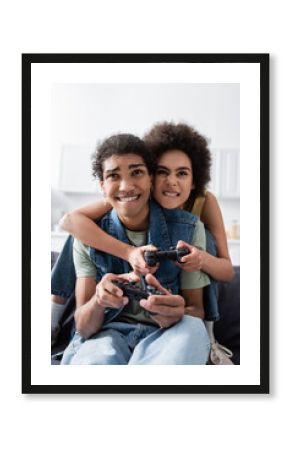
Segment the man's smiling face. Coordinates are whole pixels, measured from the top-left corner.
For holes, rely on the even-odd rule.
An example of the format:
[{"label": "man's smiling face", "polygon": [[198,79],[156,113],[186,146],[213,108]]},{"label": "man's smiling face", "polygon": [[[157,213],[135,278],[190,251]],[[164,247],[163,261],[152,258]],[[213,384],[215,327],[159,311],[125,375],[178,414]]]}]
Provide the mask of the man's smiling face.
[{"label": "man's smiling face", "polygon": [[119,156],[115,155],[110,157],[103,162],[103,179],[100,183],[107,201],[115,208],[122,223],[128,228],[134,230],[141,230],[146,228],[148,223],[149,209],[148,203],[150,194],[151,184],[151,177],[145,164],[141,156],[129,153],[129,154]]}]

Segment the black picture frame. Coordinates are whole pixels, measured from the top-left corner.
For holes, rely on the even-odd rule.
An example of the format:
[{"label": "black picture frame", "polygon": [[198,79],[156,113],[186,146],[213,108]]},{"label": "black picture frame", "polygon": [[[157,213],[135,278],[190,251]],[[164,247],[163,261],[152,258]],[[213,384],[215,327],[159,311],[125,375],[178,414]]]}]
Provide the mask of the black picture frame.
[{"label": "black picture frame", "polygon": [[[270,58],[269,54],[240,54],[223,54],[22,54],[22,61],[22,393],[37,393],[84,394],[92,393],[99,394],[248,394],[269,393],[269,62]],[[260,204],[260,277],[258,281],[260,289],[260,380],[259,384],[211,385],[98,385],[56,385],[32,384],[31,361],[31,285],[32,281],[31,276],[31,173],[31,68],[34,63],[41,64],[52,63],[56,64],[85,63],[135,63],[146,64],[151,63],[164,64],[168,63],[209,64],[259,64],[260,82]]]}]

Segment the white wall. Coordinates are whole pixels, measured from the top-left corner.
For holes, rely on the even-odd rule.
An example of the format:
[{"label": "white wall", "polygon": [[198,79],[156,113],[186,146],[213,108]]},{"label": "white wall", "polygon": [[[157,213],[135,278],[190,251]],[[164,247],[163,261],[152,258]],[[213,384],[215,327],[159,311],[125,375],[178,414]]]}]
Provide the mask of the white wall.
[{"label": "white wall", "polygon": [[[52,197],[52,225],[56,222],[64,211],[77,207],[92,200],[95,196],[90,194],[66,194],[59,192],[60,162],[61,149],[63,145],[82,145],[93,151],[97,141],[117,132],[130,132],[141,136],[157,121],[167,120],[184,121],[194,126],[198,131],[209,139],[211,148],[233,148],[239,151],[239,84],[57,84],[53,86],[52,97],[52,139],[51,143],[52,155],[52,166],[51,179],[53,192]],[[230,223],[232,219],[239,219],[239,201],[232,201],[220,200],[226,224]]]}]

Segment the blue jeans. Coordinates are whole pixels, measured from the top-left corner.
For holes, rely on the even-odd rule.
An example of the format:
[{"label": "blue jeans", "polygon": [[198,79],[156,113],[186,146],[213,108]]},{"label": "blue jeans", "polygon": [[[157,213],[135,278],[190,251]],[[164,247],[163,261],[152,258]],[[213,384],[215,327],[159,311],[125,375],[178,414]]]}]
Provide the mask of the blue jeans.
[{"label": "blue jeans", "polygon": [[76,276],[74,264],[73,259],[73,246],[74,238],[70,235],[67,239],[61,252],[52,270],[51,277],[51,294],[57,295],[65,298],[69,298],[73,294],[75,290],[76,280]]},{"label": "blue jeans", "polygon": [[103,326],[101,330],[90,338],[86,340],[76,332],[72,340],[64,353],[61,363],[63,365],[131,365],[205,365],[208,359],[210,346],[208,336],[203,321],[197,317],[184,316],[181,321],[167,329],[163,329],[156,326],[141,324],[132,324],[121,322],[111,322]]}]

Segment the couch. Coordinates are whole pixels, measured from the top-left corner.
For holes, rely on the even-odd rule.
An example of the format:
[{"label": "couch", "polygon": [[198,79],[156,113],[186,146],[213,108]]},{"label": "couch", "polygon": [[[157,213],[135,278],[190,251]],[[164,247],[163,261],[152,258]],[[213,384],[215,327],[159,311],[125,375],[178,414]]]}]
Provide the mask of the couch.
[{"label": "couch", "polygon": [[[235,278],[229,283],[219,283],[219,306],[221,319],[215,323],[215,336],[219,343],[229,348],[233,353],[232,361],[236,364],[240,364],[240,267],[236,266],[235,268]],[[74,295],[68,301],[66,310],[64,314],[61,332],[58,341],[52,349],[52,364],[59,364],[60,355],[69,342],[72,330],[72,319],[75,303]],[[51,254],[51,267],[53,267],[58,255],[57,253],[53,252]]]}]

